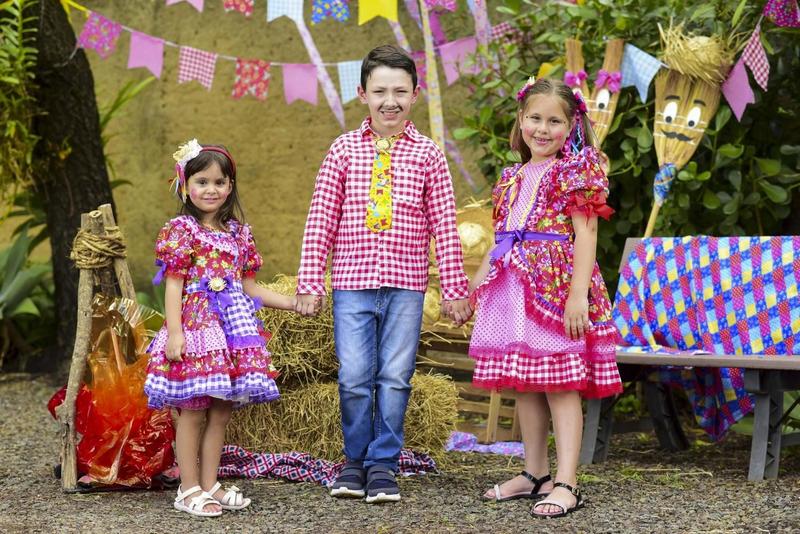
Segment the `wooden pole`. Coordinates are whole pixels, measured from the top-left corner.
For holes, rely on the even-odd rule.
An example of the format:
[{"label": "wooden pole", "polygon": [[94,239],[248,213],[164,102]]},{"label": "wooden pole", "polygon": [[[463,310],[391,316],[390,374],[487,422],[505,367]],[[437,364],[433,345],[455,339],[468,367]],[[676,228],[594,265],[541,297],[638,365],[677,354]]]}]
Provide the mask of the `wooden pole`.
[{"label": "wooden pole", "polygon": [[[135,291],[127,261],[123,258],[115,258],[113,263],[116,276],[120,289],[121,295],[132,300],[136,299]],[[106,230],[117,227],[113,214],[112,208],[110,204],[103,204],[98,208],[102,215]]]},{"label": "wooden pole", "polygon": [[[77,487],[76,431],[75,426],[76,401],[86,368],[86,357],[89,349],[92,324],[92,301],[94,289],[94,272],[90,269],[80,269],[78,289],[77,318],[76,334],[65,398],[59,412],[62,425],[62,439],[61,466],[62,488],[66,491],[75,491]],[[96,234],[102,233],[102,220],[98,217],[92,217],[88,214],[81,214],[81,228]]]},{"label": "wooden pole", "polygon": [[660,205],[654,202],[651,212],[646,228],[643,238],[648,238],[652,236],[657,218],[660,209]]}]

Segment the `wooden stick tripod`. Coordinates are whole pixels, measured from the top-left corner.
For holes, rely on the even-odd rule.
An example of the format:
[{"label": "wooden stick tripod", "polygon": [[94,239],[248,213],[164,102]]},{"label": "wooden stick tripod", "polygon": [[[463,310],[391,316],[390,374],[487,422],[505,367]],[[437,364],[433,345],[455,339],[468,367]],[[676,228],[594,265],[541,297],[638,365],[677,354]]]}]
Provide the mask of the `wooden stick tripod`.
[{"label": "wooden stick tripod", "polygon": [[[92,329],[92,303],[98,285],[101,293],[109,296],[118,295],[135,301],[136,295],[128,266],[123,254],[106,256],[105,266],[80,266],[77,303],[77,320],[76,333],[65,400],[58,411],[61,427],[62,448],[61,455],[61,474],[63,490],[68,492],[77,490],[77,465],[75,417],[76,413],[76,399],[85,373]],[[120,237],[110,204],[104,204],[93,212],[81,214],[81,229],[93,235],[108,239],[113,234]],[[93,250],[95,256],[103,256],[102,250]],[[73,247],[73,254],[80,239],[80,234]]]}]

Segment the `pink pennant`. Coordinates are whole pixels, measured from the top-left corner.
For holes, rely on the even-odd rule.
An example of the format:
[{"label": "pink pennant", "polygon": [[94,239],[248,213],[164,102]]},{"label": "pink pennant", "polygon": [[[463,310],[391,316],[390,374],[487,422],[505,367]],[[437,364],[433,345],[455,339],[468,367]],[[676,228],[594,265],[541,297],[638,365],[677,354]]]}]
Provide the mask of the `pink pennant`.
[{"label": "pink pennant", "polygon": [[762,88],[765,92],[767,90],[770,67],[767,56],[760,39],[760,24],[752,34],[742,54],[742,58],[744,62],[750,69],[756,81]]},{"label": "pink pennant", "polygon": [[179,53],[179,70],[178,83],[184,83],[189,81],[196,80],[208,90],[210,90],[213,82],[217,54],[212,52],[208,52],[190,47],[182,46]]},{"label": "pink pennant", "polygon": [[131,35],[129,55],[127,69],[142,67],[146,68],[157,78],[161,77],[163,67],[164,47],[164,40],[139,32],[132,32]]},{"label": "pink pennant", "polygon": [[237,11],[243,14],[247,17],[249,17],[253,14],[254,4],[254,0],[224,0],[223,5],[226,12],[233,11]]},{"label": "pink pennant", "polygon": [[721,87],[722,92],[725,96],[736,118],[740,121],[744,111],[747,105],[755,102],[754,94],[750,86],[748,77],[745,69],[743,60],[740,58],[731,71],[728,77]]},{"label": "pink pennant", "polygon": [[95,12],[91,12],[78,38],[77,45],[82,48],[95,50],[101,58],[105,59],[116,49],[116,42],[122,30],[121,25]]},{"label": "pink pennant", "polygon": [[447,84],[450,85],[458,79],[461,73],[466,73],[473,74],[479,71],[474,62],[474,56],[477,46],[477,41],[475,37],[467,37],[443,44],[439,46],[439,51],[441,56]]},{"label": "pink pennant", "polygon": [[296,100],[302,100],[317,106],[318,98],[318,90],[317,69],[315,65],[311,64],[283,64],[282,68],[283,72],[283,83],[286,102],[290,104]]},{"label": "pink pennant", "polygon": [[203,12],[204,4],[204,0],[166,0],[166,5],[169,6],[177,4],[181,2],[186,2],[190,4],[199,12]]},{"label": "pink pennant", "polygon": [[800,9],[796,0],[768,0],[762,12],[764,16],[772,20],[777,25],[781,27],[791,27],[796,28],[800,27]]}]

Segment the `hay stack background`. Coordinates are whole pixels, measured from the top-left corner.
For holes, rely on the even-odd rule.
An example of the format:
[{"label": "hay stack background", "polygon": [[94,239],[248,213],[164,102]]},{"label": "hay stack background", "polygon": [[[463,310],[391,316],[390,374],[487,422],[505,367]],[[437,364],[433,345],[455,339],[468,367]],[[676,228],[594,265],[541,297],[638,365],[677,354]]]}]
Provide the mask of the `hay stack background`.
[{"label": "hay stack background", "polygon": [[[310,384],[294,390],[282,392],[282,399],[274,403],[255,405],[236,411],[227,429],[226,443],[234,443],[252,451],[285,452],[302,451],[327,460],[337,461],[342,459],[343,440],[341,431],[338,386],[335,382]],[[444,444],[455,427],[457,415],[457,390],[450,377],[444,375],[416,373],[412,379],[412,391],[406,417],[405,430],[406,446],[420,452],[427,452],[438,461],[444,456]]]},{"label": "hay stack background", "polygon": [[[319,381],[337,380],[338,362],[335,355],[333,331],[332,300],[330,296],[330,277],[325,281],[328,293],[326,306],[322,312],[315,317],[304,317],[298,314],[269,308],[263,308],[256,314],[273,337],[267,346],[272,355],[273,363],[280,373],[277,381],[282,390],[287,387],[294,387]],[[276,292],[288,295],[295,295],[296,277],[278,275],[272,283],[262,285]]]}]

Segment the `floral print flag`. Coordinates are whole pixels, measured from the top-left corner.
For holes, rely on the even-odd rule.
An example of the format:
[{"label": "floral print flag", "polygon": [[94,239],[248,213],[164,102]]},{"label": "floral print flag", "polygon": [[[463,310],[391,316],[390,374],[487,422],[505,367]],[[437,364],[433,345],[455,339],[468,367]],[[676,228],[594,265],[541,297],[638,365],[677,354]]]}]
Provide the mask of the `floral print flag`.
[{"label": "floral print flag", "polygon": [[246,95],[250,95],[262,101],[267,98],[269,84],[271,76],[270,71],[271,63],[267,61],[257,59],[251,60],[238,58],[236,64],[236,76],[232,94],[233,99],[239,99]]},{"label": "floral print flag", "polygon": [[92,49],[96,51],[101,58],[105,59],[114,52],[116,46],[116,42],[122,30],[122,26],[98,13],[91,12],[78,39],[78,46],[85,49]]},{"label": "floral print flag", "polygon": [[254,0],[224,0],[223,5],[226,12],[235,11],[239,12],[243,14],[247,17],[252,16],[254,7]]},{"label": "floral print flag", "polygon": [[346,22],[349,18],[350,14],[349,5],[349,0],[313,0],[312,9],[312,25],[318,24],[327,18],[332,18],[339,22]]}]

